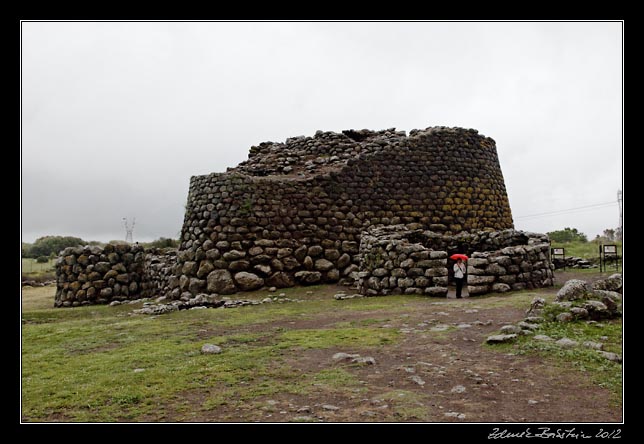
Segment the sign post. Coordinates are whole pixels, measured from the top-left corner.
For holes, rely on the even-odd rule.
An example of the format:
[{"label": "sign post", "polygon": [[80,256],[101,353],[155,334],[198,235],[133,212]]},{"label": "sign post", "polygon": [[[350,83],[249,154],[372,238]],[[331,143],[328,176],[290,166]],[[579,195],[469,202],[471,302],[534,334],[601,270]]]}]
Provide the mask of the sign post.
[{"label": "sign post", "polygon": [[565,271],[566,267],[565,254],[565,249],[561,247],[562,248],[558,247],[559,248],[551,248],[551,258],[554,263],[554,259],[561,259],[563,263],[563,267]]},{"label": "sign post", "polygon": [[613,262],[615,265],[615,269],[618,270],[618,261],[619,257],[617,253],[617,245],[614,244],[604,245],[603,244],[599,246],[600,258],[600,272],[607,271],[608,262]]}]

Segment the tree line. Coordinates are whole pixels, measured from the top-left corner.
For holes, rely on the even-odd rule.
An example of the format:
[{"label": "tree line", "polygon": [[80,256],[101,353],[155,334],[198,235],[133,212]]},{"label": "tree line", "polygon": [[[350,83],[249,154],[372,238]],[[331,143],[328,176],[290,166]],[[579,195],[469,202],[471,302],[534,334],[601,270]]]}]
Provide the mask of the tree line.
[{"label": "tree line", "polygon": [[[80,238],[71,236],[45,236],[37,239],[32,243],[22,242],[21,249],[22,258],[34,258],[46,262],[48,259],[56,257],[61,251],[68,247],[91,245],[105,246],[105,243],[94,241],[86,241]],[[139,243],[145,248],[177,248],[179,243],[176,239],[161,237],[151,242],[145,243]],[[122,243],[125,241],[118,241],[114,240],[107,243]]]},{"label": "tree line", "polygon": [[[551,231],[546,233],[549,237],[551,241],[560,243],[577,242],[585,243],[589,241],[586,235],[575,228],[566,227],[562,230]],[[607,242],[622,241],[622,232],[620,228],[614,229],[605,229],[602,235],[597,235],[595,239],[592,240],[595,242]]]}]

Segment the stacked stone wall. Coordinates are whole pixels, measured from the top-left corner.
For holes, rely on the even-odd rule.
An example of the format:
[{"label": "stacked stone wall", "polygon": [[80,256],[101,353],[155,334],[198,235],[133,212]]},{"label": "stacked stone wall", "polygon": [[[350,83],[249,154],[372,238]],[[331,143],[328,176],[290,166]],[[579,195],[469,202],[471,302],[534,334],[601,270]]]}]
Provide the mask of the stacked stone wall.
[{"label": "stacked stone wall", "polygon": [[440,234],[455,233],[467,230],[512,228],[512,218],[493,140],[478,134],[476,130],[438,127],[412,131],[408,137],[392,129],[380,132],[362,131],[347,131],[342,134],[320,132],[314,137],[289,139],[283,144],[265,143],[251,149],[249,160],[226,172],[191,178],[189,193],[173,287],[170,293],[173,298],[205,292],[226,294],[268,286],[285,287],[294,285],[344,281],[353,282],[351,275],[359,264],[358,249],[362,232],[375,224],[419,224]]},{"label": "stacked stone wall", "polygon": [[424,294],[434,296],[446,296],[448,291],[447,253],[443,251],[437,251],[427,248],[420,243],[412,243],[406,238],[396,233],[376,229],[362,235],[360,247],[360,266],[357,275],[357,286],[360,293],[366,295],[409,294]]},{"label": "stacked stone wall", "polygon": [[547,242],[542,244],[508,247],[499,251],[489,252],[475,252],[468,262],[467,288],[470,295],[478,295],[493,292],[506,292],[512,290],[519,290],[545,287],[554,285],[553,266],[549,259],[549,252],[550,246]]},{"label": "stacked stone wall", "polygon": [[374,227],[362,234],[362,241],[360,245],[361,260],[358,272],[358,289],[361,294],[369,295],[406,294],[423,294],[435,296],[447,296],[448,284],[451,280],[454,261],[448,258],[455,253],[469,255],[467,274],[468,291],[471,296],[497,292],[545,287],[554,285],[553,267],[548,254],[550,245],[546,235],[513,230],[465,232],[454,235],[443,235],[418,228],[416,223],[409,226],[402,225]]},{"label": "stacked stone wall", "polygon": [[145,251],[141,245],[109,244],[102,248],[97,246],[71,247],[62,251],[56,262],[56,282],[57,286],[54,303],[56,307],[64,307],[94,304],[103,304],[115,301],[133,300],[148,297],[164,295],[169,289],[173,266],[176,262],[176,252],[166,252],[158,250]]}]

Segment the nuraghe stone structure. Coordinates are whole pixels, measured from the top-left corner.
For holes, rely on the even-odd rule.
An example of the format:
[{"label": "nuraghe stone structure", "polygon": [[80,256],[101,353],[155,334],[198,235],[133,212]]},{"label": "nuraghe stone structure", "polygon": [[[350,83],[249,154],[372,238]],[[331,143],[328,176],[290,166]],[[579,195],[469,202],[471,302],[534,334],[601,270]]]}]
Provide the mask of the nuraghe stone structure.
[{"label": "nuraghe stone structure", "polygon": [[359,266],[359,245],[361,234],[365,229],[378,224],[417,224],[435,232],[448,234],[476,230],[497,230],[513,228],[511,213],[494,141],[471,129],[433,127],[422,130],[412,130],[409,135],[393,129],[383,131],[351,130],[340,133],[318,131],[315,136],[290,138],[284,143],[267,142],[251,147],[248,160],[224,173],[192,177],[185,216],[172,296],[178,297],[185,292],[192,294],[203,292],[225,294],[268,286],[282,287],[344,280],[353,283]]},{"label": "nuraghe stone structure", "polygon": [[371,227],[362,234],[360,249],[361,262],[357,280],[358,290],[364,295],[411,294],[424,294],[434,296],[446,296],[448,291],[447,285],[453,273],[453,262],[448,264],[448,257],[455,252],[467,254],[470,258],[467,262],[467,289],[470,296],[479,295],[491,292],[503,293],[512,290],[530,289],[553,285],[553,267],[549,258],[550,243],[546,235],[513,230],[466,232],[450,235],[440,234],[417,228],[412,230],[403,225]]},{"label": "nuraghe stone structure", "polygon": [[318,131],[313,137],[294,137],[282,143],[267,142],[251,147],[248,159],[226,172],[192,177],[178,253],[174,255],[151,255],[135,248],[109,247],[104,251],[79,248],[64,251],[57,264],[58,286],[55,306],[71,306],[156,296],[187,300],[203,293],[223,295],[269,287],[278,287],[337,282],[356,286],[366,295],[409,293],[445,296],[451,273],[449,256],[455,252],[470,254],[468,286],[471,295],[553,285],[547,236],[515,231],[494,141],[472,129],[432,127],[422,130],[412,130],[409,135],[392,129],[382,131],[350,130],[339,133]]}]

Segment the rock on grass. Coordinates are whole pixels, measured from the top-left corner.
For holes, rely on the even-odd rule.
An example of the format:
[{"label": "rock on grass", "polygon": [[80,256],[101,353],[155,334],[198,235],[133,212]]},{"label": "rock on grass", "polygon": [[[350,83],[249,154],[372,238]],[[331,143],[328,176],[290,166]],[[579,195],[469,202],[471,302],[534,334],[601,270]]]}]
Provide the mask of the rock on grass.
[{"label": "rock on grass", "polygon": [[611,361],[619,363],[622,363],[622,357],[619,355],[615,353],[603,351],[599,351],[600,354],[605,358]]},{"label": "rock on grass", "polygon": [[487,344],[505,343],[513,341],[517,338],[517,334],[501,334],[499,335],[495,335],[489,336],[486,340]]},{"label": "rock on grass", "polygon": [[218,346],[213,344],[204,344],[201,349],[202,354],[218,354],[222,352],[222,348]]}]

